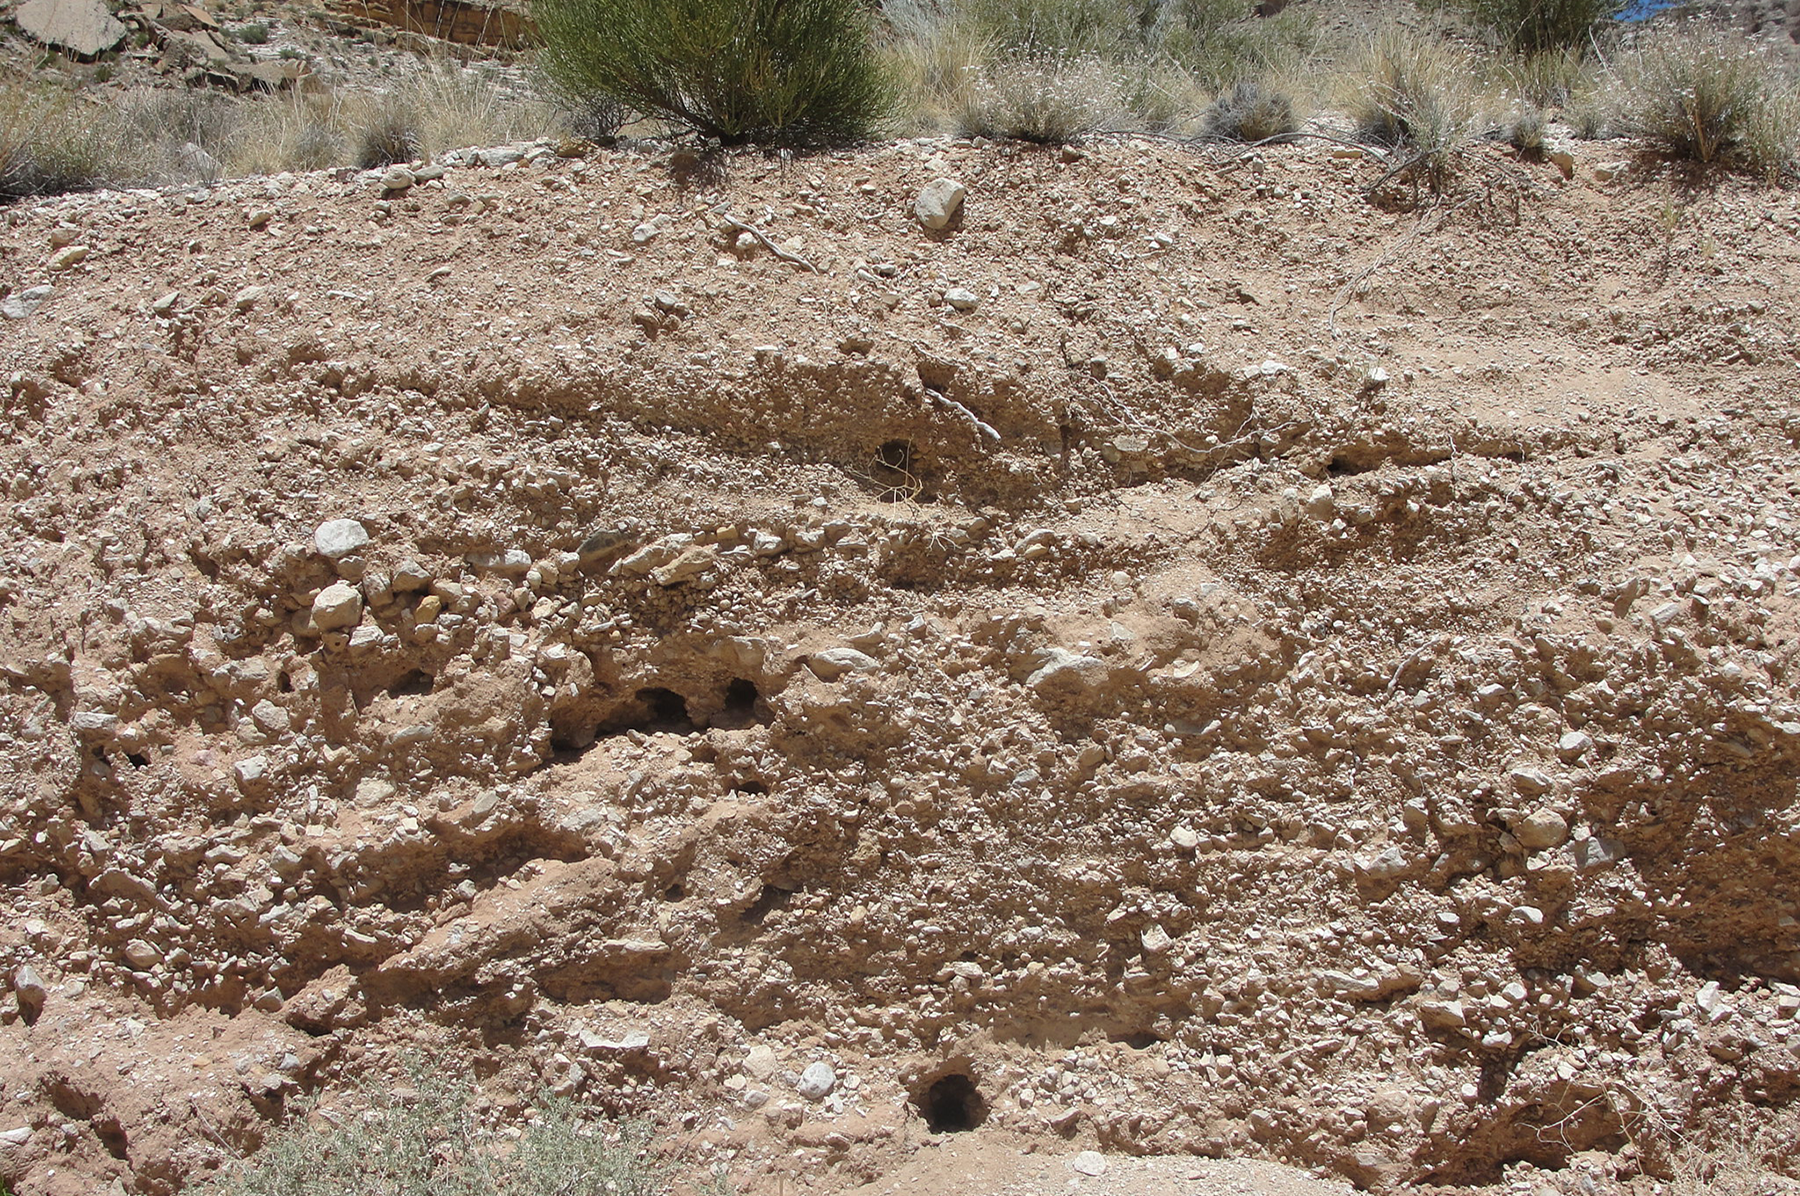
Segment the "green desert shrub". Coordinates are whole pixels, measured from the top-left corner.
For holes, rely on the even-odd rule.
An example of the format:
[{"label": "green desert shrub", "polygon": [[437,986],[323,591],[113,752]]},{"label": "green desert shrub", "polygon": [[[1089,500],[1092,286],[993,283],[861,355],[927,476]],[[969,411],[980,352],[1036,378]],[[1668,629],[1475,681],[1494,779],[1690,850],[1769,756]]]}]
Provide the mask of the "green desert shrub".
[{"label": "green desert shrub", "polygon": [[1535,52],[1587,45],[1597,32],[1615,19],[1624,6],[1624,0],[1462,0],[1461,5],[1473,20],[1491,31],[1509,48],[1526,52]]},{"label": "green desert shrub", "polygon": [[1288,137],[1298,130],[1299,124],[1292,99],[1287,93],[1256,80],[1242,80],[1218,96],[1203,116],[1201,133],[1208,138],[1253,143]]},{"label": "green desert shrub", "polygon": [[668,1187],[664,1170],[646,1159],[644,1132],[584,1120],[570,1101],[554,1099],[541,1102],[538,1116],[515,1144],[484,1129],[474,1111],[472,1082],[453,1068],[433,1070],[418,1066],[409,1086],[395,1090],[372,1082],[357,1089],[345,1107],[304,1110],[271,1136],[256,1155],[231,1167],[206,1190],[213,1196],[578,1196],[660,1196]]},{"label": "green desert shrub", "polygon": [[130,185],[140,180],[144,169],[138,151],[120,133],[120,123],[110,107],[84,101],[71,93],[19,84],[0,84],[0,202],[104,187]]},{"label": "green desert shrub", "polygon": [[536,0],[532,9],[541,40],[539,63],[548,81],[571,108],[609,99],[643,116],[659,118],[727,143],[810,144],[854,141],[876,133],[892,107],[891,88],[871,40],[871,17],[861,0]]},{"label": "green desert shrub", "polygon": [[1620,128],[1642,138],[1672,157],[1702,163],[1730,162],[1773,175],[1791,170],[1795,153],[1795,85],[1792,77],[1765,47],[1734,33],[1673,27],[1650,31],[1634,50],[1616,64]]}]

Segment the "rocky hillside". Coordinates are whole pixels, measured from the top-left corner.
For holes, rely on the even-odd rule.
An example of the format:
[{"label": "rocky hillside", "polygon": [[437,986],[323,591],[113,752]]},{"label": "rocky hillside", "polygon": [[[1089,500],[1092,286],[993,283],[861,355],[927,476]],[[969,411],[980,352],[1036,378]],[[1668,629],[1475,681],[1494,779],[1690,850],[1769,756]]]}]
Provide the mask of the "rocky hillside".
[{"label": "rocky hillside", "polygon": [[244,1153],[309,1092],[331,1102],[420,1049],[479,1069],[483,1123],[504,1134],[544,1088],[654,1121],[685,1166],[725,1165],[741,1193],[837,1192],[888,1174],[949,1131],[1020,1148],[1281,1159],[1366,1185],[1496,1183],[1581,1194],[1694,1175],[1710,1159],[1750,1175],[1792,1165],[1800,1065],[1796,494],[1796,196],[1620,160],[1534,165],[1476,149],[1448,198],[1364,192],[1380,166],[1326,142],[1216,158],[1151,140],[1057,153],[942,140],[800,159],[625,151],[571,161],[539,145],[455,157],[447,166],[64,198],[0,213],[0,487],[0,1097],[0,1173],[19,1193],[176,1193]]}]

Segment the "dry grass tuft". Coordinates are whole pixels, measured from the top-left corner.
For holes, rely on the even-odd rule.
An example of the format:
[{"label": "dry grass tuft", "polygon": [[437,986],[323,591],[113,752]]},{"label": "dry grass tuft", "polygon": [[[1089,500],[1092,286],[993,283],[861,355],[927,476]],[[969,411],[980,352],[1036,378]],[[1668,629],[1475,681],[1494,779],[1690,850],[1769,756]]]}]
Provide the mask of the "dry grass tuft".
[{"label": "dry grass tuft", "polygon": [[1722,30],[1673,26],[1648,31],[1636,46],[1614,64],[1614,90],[1621,130],[1644,139],[1671,157],[1703,164],[1733,164],[1776,178],[1793,172],[1800,140],[1795,121],[1800,105],[1793,68],[1777,58],[1771,47]]}]

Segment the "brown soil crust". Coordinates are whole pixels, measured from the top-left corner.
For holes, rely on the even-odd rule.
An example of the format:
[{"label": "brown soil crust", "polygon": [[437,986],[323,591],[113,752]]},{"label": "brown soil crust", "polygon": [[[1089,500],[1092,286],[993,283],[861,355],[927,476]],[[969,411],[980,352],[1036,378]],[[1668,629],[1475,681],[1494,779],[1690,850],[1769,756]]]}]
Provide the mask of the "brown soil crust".
[{"label": "brown soil crust", "polygon": [[[544,1088],[653,1121],[696,1174],[719,1162],[745,1193],[853,1190],[943,1148],[1121,1155],[1267,1157],[1366,1185],[1519,1182],[1571,1193],[1652,1183],[1757,1136],[1792,1147],[1800,1079],[1795,531],[1797,196],[1638,161],[1559,168],[1472,150],[1451,196],[1363,192],[1379,165],[1323,141],[1217,158],[1144,139],[1068,154],[936,140],[798,159],[653,151],[451,167],[438,179],[289,175],[193,192],[78,196],[0,213],[0,488],[0,982],[0,1174],[21,1193],[176,1192],[257,1145],[295,1103],[438,1050],[478,1070],[486,1123],[504,1130]],[[969,189],[948,229],[922,229],[913,199],[943,176]]]}]

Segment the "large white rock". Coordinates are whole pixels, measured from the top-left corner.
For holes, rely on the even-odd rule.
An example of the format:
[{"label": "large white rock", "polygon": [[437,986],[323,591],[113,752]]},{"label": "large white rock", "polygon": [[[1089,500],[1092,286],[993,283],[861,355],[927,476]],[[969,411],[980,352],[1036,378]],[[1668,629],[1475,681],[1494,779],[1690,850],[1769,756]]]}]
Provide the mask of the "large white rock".
[{"label": "large white rock", "polygon": [[322,632],[354,627],[360,620],[363,604],[361,595],[357,589],[341,581],[325,587],[314,601],[311,612],[314,624]]},{"label": "large white rock", "polygon": [[925,227],[934,231],[942,230],[952,223],[963,206],[967,193],[966,186],[956,179],[946,177],[934,180],[923,189],[915,201],[914,210],[915,216]]},{"label": "large white rock", "polygon": [[13,14],[13,19],[26,34],[45,44],[66,50],[80,57],[92,57],[116,47],[126,35],[126,27],[114,17],[101,0],[29,0]]},{"label": "large white rock", "polygon": [[315,533],[315,546],[321,554],[331,559],[336,560],[355,552],[368,543],[370,538],[365,528],[359,521],[351,519],[335,519],[322,524]]}]

